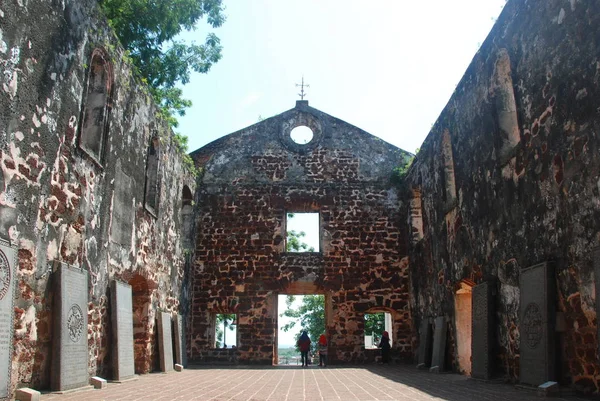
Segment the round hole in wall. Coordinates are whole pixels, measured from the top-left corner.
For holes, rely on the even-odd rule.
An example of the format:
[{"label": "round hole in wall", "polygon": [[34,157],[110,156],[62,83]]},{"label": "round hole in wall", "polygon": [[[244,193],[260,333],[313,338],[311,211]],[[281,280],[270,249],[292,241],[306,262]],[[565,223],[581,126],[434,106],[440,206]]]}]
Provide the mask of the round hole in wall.
[{"label": "round hole in wall", "polygon": [[291,130],[290,135],[291,139],[296,143],[301,145],[309,143],[313,137],[313,131],[307,126],[299,126]]}]

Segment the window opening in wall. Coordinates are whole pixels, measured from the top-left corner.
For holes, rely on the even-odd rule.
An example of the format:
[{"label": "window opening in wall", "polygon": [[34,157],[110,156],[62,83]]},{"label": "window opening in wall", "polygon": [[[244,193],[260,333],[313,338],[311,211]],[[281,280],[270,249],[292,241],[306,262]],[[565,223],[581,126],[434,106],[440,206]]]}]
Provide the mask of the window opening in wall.
[{"label": "window opening in wall", "polygon": [[237,347],[237,314],[216,314],[215,333],[215,341],[214,348],[230,348]]},{"label": "window opening in wall", "polygon": [[326,333],[325,302],[325,295],[320,294],[304,295],[290,295],[280,294],[278,297],[278,322],[277,345],[277,353],[278,359],[277,364],[282,365],[301,365],[301,355],[298,347],[297,342],[302,332],[306,330],[311,342],[311,348],[309,354],[309,362],[313,364],[319,364],[318,343],[320,335]]},{"label": "window opening in wall", "polygon": [[313,136],[313,131],[307,126],[298,126],[291,130],[290,134],[291,140],[298,144],[307,144],[312,140]]},{"label": "window opening in wall", "polygon": [[286,213],[286,252],[320,252],[320,232],[319,213]]},{"label": "window opening in wall", "polygon": [[82,111],[82,118],[81,129],[79,139],[79,146],[98,163],[102,163],[104,151],[106,132],[109,110],[109,101],[112,84],[111,70],[111,66],[103,52],[97,49],[93,54],[91,60],[88,75],[88,80],[85,101]]},{"label": "window opening in wall", "polygon": [[364,315],[364,343],[366,349],[374,349],[378,347],[382,335],[384,331],[387,331],[390,337],[390,344],[391,346],[393,341],[392,334],[392,321],[391,314],[386,312],[381,312],[377,313],[368,313]]}]

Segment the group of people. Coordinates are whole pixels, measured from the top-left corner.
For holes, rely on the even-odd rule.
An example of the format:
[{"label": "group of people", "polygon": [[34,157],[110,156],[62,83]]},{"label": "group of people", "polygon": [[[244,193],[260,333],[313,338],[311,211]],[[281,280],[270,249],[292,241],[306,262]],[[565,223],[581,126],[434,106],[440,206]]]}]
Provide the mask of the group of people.
[{"label": "group of people", "polygon": [[[301,354],[302,367],[307,367],[310,362],[309,355],[310,350],[311,346],[311,341],[306,331],[303,331],[298,339],[297,344]],[[328,346],[326,336],[322,333],[319,338],[318,344],[319,362],[319,366],[325,367],[327,363],[327,350]]]},{"label": "group of people", "polygon": [[[302,367],[307,367],[310,362],[309,355],[311,347],[311,341],[306,331],[303,331],[298,339],[297,344],[301,354]],[[389,363],[390,361],[391,345],[388,331],[384,331],[378,346],[382,351],[381,363]],[[318,341],[319,366],[325,367],[327,363],[328,344],[325,334],[321,334]]]}]

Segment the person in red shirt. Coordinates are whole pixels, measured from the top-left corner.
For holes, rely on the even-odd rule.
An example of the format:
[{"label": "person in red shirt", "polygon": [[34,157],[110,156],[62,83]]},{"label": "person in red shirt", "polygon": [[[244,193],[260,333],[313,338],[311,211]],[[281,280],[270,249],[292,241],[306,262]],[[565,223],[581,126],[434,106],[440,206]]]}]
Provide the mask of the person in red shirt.
[{"label": "person in red shirt", "polygon": [[308,365],[308,354],[310,350],[310,347],[311,341],[306,331],[303,331],[297,342],[297,345],[301,353],[301,356],[302,366],[305,367]]}]

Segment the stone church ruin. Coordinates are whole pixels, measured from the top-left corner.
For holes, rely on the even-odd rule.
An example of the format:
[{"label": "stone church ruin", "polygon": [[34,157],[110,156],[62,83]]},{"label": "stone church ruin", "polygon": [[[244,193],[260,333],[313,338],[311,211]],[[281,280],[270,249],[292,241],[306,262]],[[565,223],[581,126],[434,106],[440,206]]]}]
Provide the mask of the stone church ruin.
[{"label": "stone church ruin", "polygon": [[[393,359],[435,372],[452,371],[482,379],[502,378],[531,387],[550,381],[585,392],[599,392],[600,244],[600,4],[575,0],[509,1],[410,166],[397,175],[412,155],[301,100],[291,109],[215,141],[191,153],[199,176],[186,166],[167,122],[160,118],[145,85],[141,84],[94,0],[3,2],[0,15],[0,58],[3,71],[0,108],[0,399],[13,397],[18,389],[65,390],[87,385],[94,376],[120,381],[148,372],[173,370],[175,365],[227,363],[272,365],[277,362],[277,300],[279,294],[319,294],[325,297],[329,359],[332,364],[373,363],[379,353],[364,346],[364,314],[386,312],[390,318]],[[286,252],[287,213],[318,213],[319,250],[312,252]],[[215,348],[216,315],[234,313],[237,326],[237,348]],[[307,143],[295,143],[289,133],[302,125],[314,134]]]}]

